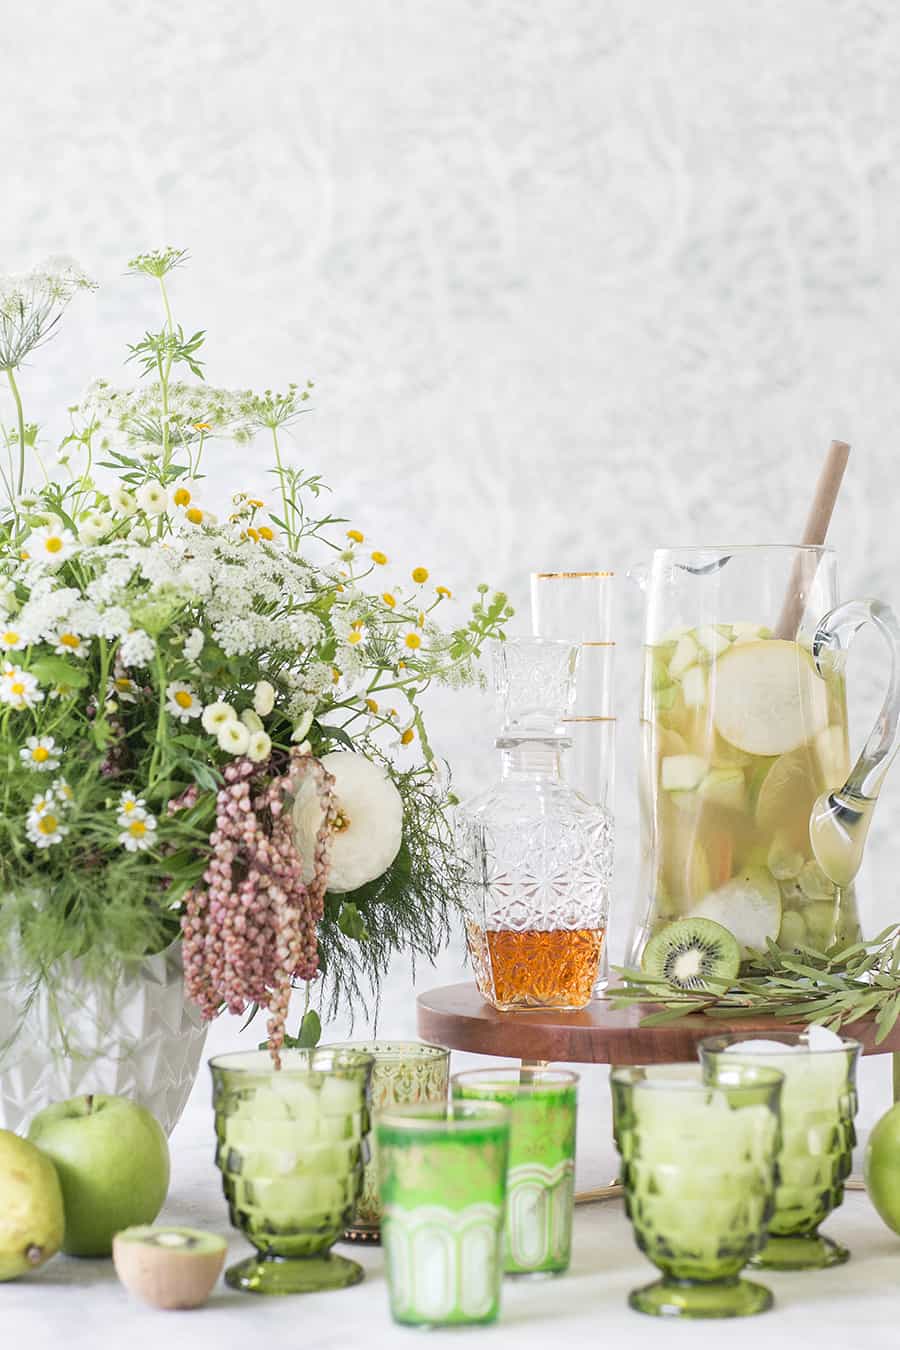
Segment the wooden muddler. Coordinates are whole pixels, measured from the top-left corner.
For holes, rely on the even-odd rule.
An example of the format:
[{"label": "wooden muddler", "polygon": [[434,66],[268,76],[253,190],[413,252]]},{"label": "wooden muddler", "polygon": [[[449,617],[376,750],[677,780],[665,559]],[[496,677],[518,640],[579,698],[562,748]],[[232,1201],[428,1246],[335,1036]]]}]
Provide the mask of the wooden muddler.
[{"label": "wooden muddler", "polygon": [[[801,546],[819,546],[824,544],[851,447],[842,441],[832,440],[818,479],[814,496],[800,542]],[[811,585],[815,575],[818,558],[803,551],[797,551],[782,609],[775,630],[775,637],[794,641],[799,629]]]}]

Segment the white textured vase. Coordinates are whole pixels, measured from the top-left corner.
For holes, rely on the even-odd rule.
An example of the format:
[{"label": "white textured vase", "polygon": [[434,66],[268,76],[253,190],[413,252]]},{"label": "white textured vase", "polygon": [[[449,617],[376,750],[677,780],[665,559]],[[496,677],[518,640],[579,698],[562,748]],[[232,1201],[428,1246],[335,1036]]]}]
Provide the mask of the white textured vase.
[{"label": "white textured vase", "polygon": [[180,1118],[197,1074],[207,1029],[199,1010],[185,1000],[180,944],[174,944],[165,951],[123,967],[119,979],[101,984],[86,982],[77,962],[56,983],[34,985],[13,972],[0,973],[0,1126],[19,1131],[47,1104],[90,1092],[130,1096],[151,1110],[168,1135]]}]

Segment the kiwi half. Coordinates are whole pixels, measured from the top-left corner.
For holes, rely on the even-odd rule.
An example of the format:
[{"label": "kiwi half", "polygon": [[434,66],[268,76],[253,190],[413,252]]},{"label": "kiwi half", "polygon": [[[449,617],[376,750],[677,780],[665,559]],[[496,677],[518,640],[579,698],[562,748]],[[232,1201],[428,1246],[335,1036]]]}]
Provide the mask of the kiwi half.
[{"label": "kiwi half", "polygon": [[226,1253],[226,1239],[214,1234],[190,1228],[139,1226],[123,1230],[113,1239],[113,1260],[119,1280],[130,1292],[152,1306],[161,1309],[188,1309],[198,1307],[205,1303],[222,1270]]},{"label": "kiwi half", "polygon": [[712,920],[698,917],[675,920],[655,934],[645,946],[641,964],[645,973],[663,979],[674,989],[686,992],[705,991],[719,991],[736,978],[740,965],[740,948],[734,936],[720,924]]}]

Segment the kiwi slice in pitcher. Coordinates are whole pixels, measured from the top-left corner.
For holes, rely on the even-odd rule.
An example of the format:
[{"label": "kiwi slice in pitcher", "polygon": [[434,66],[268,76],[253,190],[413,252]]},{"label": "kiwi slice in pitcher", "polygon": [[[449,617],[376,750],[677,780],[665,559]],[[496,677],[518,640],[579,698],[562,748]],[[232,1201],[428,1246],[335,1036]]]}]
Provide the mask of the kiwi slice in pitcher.
[{"label": "kiwi slice in pitcher", "polygon": [[645,973],[665,980],[673,989],[685,992],[721,990],[737,977],[740,964],[740,949],[736,940],[728,930],[714,921],[703,918],[683,918],[674,921],[656,933],[648,942],[643,954],[641,965]]}]

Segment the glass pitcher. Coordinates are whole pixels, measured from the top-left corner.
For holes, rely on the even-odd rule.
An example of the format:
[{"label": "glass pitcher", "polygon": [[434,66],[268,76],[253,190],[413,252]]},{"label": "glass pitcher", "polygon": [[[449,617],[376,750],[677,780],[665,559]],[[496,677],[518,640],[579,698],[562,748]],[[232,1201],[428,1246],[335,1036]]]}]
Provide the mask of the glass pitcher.
[{"label": "glass pitcher", "polygon": [[[637,965],[648,939],[675,919],[698,916],[717,921],[733,933],[745,955],[772,940],[788,950],[802,945],[820,951],[860,936],[854,881],[879,786],[897,749],[900,702],[900,628],[891,609],[875,600],[837,604],[836,556],[831,548],[786,545],[657,550],[649,568],[631,571],[646,593],[646,610],[639,783],[642,828],[641,887],[629,959]],[[851,772],[844,674],[847,647],[866,622],[873,622],[891,651],[891,680],[877,724]]]}]

